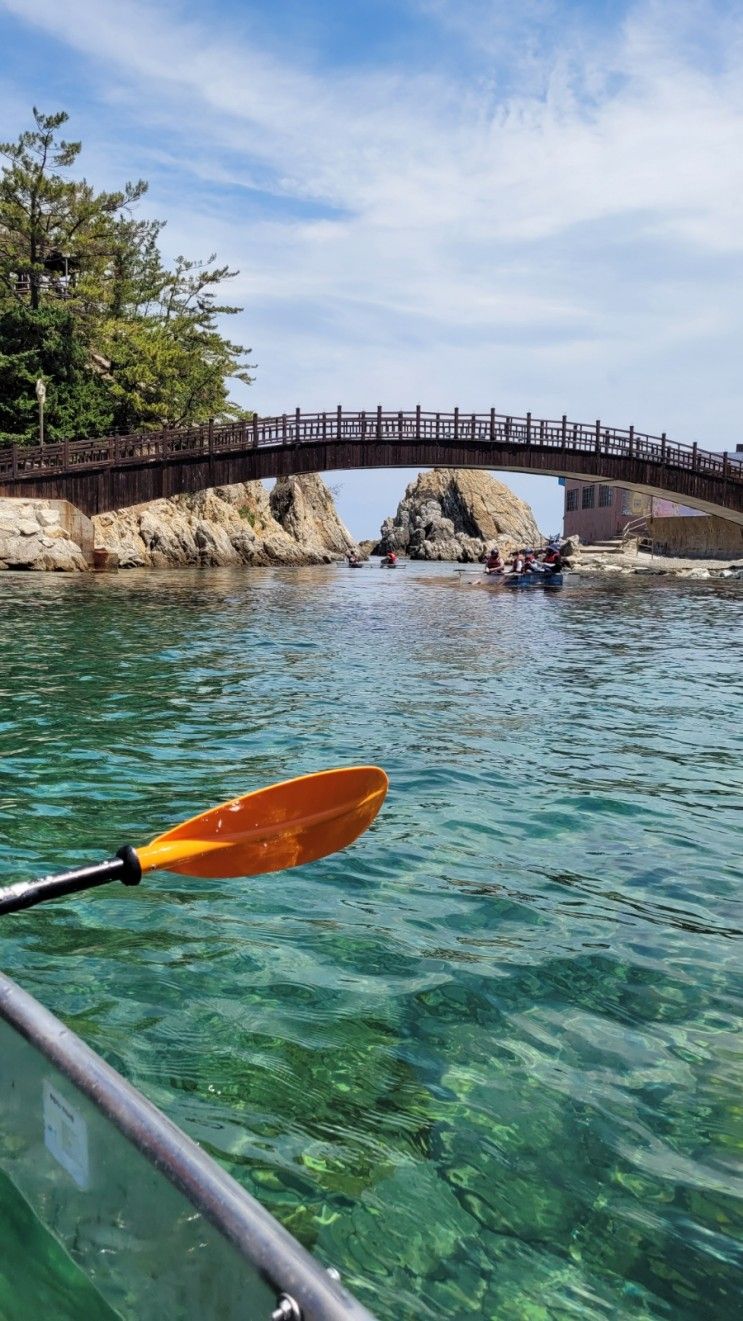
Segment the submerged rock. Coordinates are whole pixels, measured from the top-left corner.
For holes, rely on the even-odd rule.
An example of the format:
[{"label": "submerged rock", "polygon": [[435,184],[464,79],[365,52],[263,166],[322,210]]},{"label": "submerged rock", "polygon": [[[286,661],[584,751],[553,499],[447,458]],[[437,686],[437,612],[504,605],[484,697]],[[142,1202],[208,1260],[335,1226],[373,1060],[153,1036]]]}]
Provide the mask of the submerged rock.
[{"label": "submerged rock", "polygon": [[344,557],[348,550],[356,549],[354,541],[338,516],[330,493],[319,475],[279,478],[270,495],[260,482],[247,482],[180,495],[95,516],[96,545],[116,553],[120,567],[162,567],[328,563]]},{"label": "submerged rock", "polygon": [[381,528],[381,539],[376,548],[378,553],[384,554],[391,550],[419,559],[476,562],[495,544],[506,552],[517,546],[528,546],[541,542],[541,536],[530,507],[501,482],[485,471],[465,469],[434,469],[418,476],[408,487],[394,517],[386,519]]}]

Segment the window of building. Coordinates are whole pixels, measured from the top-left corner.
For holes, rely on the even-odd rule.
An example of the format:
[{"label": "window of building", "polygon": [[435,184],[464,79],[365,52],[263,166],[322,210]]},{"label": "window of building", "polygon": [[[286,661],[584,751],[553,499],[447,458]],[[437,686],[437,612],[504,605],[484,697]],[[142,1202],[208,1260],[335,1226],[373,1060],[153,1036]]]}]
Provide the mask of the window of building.
[{"label": "window of building", "polygon": [[601,486],[599,489],[599,507],[605,507],[613,505],[613,488],[606,486]]},{"label": "window of building", "polygon": [[573,488],[566,491],[566,496],[565,507],[566,511],[575,511],[578,507],[578,488]]},{"label": "window of building", "polygon": [[595,487],[591,485],[583,487],[582,496],[582,508],[585,509],[594,507],[595,501]]}]

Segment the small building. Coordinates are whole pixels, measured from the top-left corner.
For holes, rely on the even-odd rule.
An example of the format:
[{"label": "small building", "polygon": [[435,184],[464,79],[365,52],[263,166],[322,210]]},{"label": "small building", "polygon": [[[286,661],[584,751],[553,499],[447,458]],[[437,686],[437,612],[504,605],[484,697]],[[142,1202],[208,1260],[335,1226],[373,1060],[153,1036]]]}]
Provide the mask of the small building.
[{"label": "small building", "polygon": [[699,515],[699,511],[667,499],[603,483],[590,483],[565,478],[564,537],[577,536],[586,544],[609,540],[621,536],[629,524],[641,532],[643,521],[656,517],[682,517]]},{"label": "small building", "polygon": [[[586,482],[568,478],[561,478],[565,493],[563,530],[565,537],[578,536],[584,544],[607,541],[619,537],[626,531],[641,536],[650,532],[650,524],[659,520],[695,518],[711,519],[704,512],[669,499],[599,482]],[[743,463],[743,445],[737,445],[735,453],[728,456],[731,462]],[[682,540],[689,546],[693,545],[694,537],[686,531]],[[664,525],[668,530],[673,525],[666,521]],[[700,538],[704,528],[699,524]],[[726,521],[717,517],[716,523]]]}]

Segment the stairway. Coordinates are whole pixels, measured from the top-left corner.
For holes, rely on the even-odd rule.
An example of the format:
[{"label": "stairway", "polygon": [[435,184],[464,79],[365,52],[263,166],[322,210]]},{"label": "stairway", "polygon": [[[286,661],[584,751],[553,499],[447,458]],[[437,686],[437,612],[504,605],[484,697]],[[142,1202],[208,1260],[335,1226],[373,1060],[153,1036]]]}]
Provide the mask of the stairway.
[{"label": "stairway", "polygon": [[581,544],[580,551],[581,556],[585,557],[594,555],[599,556],[626,553],[628,549],[634,548],[632,542],[628,543],[621,537],[615,537],[615,538],[593,542],[589,544]]}]

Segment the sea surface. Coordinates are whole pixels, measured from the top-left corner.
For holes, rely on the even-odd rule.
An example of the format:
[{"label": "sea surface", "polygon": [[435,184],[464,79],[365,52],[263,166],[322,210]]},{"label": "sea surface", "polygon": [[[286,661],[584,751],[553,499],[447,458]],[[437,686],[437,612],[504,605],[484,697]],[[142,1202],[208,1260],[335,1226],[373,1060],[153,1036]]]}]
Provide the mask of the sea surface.
[{"label": "sea surface", "polygon": [[[335,765],[377,762],[390,775],[390,797],[370,832],[344,853],[295,871],[255,879],[205,882],[153,873],[134,891],[115,886],[3,919],[0,966],[67,1022],[209,1150],[384,1321],[444,1318],[722,1320],[743,1315],[743,1122],[741,809],[743,584],[714,581],[573,579],[563,592],[514,592],[476,587],[478,572],[409,563],[393,573],[337,567],[128,573],[97,577],[0,576],[0,875],[5,883],[105,857],[125,842],[139,843],[212,804],[280,779]],[[0,1178],[5,1269],[0,1267],[0,1317],[27,1321],[29,1274],[7,1272],[7,1240],[28,1244],[30,1231]],[[53,1317],[68,1317],[63,1262],[37,1233]]]}]

